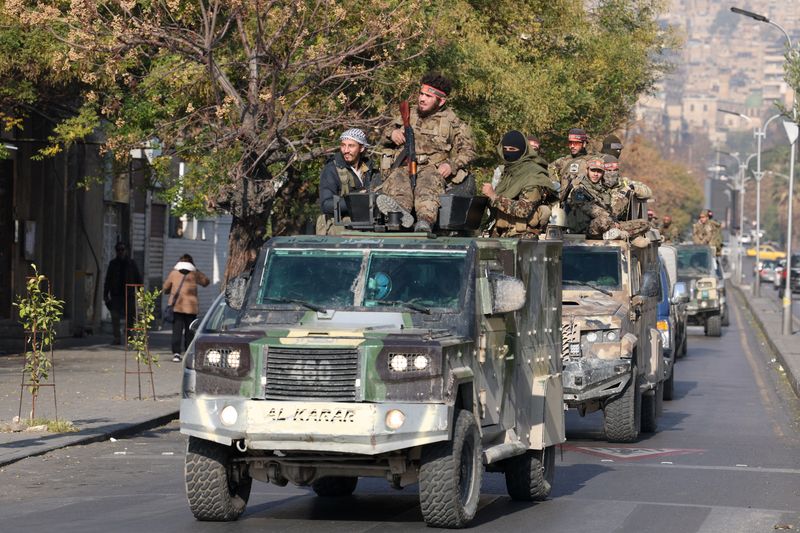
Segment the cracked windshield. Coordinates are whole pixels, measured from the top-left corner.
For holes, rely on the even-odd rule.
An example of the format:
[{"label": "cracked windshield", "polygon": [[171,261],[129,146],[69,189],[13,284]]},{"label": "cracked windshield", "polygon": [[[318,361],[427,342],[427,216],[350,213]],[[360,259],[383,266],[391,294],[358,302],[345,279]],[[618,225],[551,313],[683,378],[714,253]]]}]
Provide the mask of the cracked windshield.
[{"label": "cracked windshield", "polygon": [[[383,252],[300,250],[273,250],[268,256],[264,277],[257,304],[296,304],[307,307],[324,309],[357,307],[366,308],[404,307],[419,311],[434,308],[458,309],[463,291],[460,287],[466,275],[466,252]],[[366,276],[360,275],[364,269]]]},{"label": "cracked windshield", "polygon": [[566,246],[563,251],[563,269],[562,273],[564,286],[577,285],[585,285],[601,287],[611,289],[619,288],[621,283],[620,262],[620,253],[616,250],[601,250],[573,249]]}]

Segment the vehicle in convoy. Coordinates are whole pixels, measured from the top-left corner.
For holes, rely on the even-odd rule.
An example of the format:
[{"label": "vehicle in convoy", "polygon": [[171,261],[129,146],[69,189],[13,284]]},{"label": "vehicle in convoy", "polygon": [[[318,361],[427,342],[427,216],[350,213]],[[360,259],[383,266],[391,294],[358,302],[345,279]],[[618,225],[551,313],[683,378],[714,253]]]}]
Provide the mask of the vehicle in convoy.
[{"label": "vehicle in convoy", "polygon": [[688,325],[703,325],[705,335],[719,337],[722,333],[722,317],[724,288],[720,286],[722,277],[718,277],[719,269],[713,248],[706,245],[700,245],[683,244],[677,246],[678,254],[678,279],[688,285],[690,299],[687,307]]},{"label": "vehicle in convoy", "polygon": [[306,236],[273,238],[264,246],[249,279],[239,277],[228,284],[225,304],[218,302],[199,325],[197,336],[185,358],[180,417],[181,432],[189,436],[185,466],[186,489],[191,511],[200,520],[228,521],[237,519],[245,510],[253,480],[283,484],[310,485],[319,497],[345,496],[354,492],[359,477],[383,477],[396,489],[418,482],[422,516],[430,526],[464,527],[476,513],[483,471],[504,472],[509,495],[515,500],[544,500],[550,493],[555,467],[555,446],[565,440],[560,348],[561,290],[561,241],[449,237],[429,238],[417,235],[364,233],[333,237]]},{"label": "vehicle in convoy", "polygon": [[786,257],[786,253],[773,245],[768,243],[766,244],[761,244],[758,254],[755,247],[749,248],[745,252],[748,257],[754,257],[758,255],[760,260],[772,260],[783,259]]},{"label": "vehicle in convoy", "polygon": [[673,399],[675,364],[681,348],[685,354],[686,346],[686,304],[688,300],[688,292],[683,282],[672,283],[663,260],[660,266],[660,296],[657,313],[657,329],[661,335],[664,361],[665,378],[663,388],[663,399],[669,401]]},{"label": "vehicle in convoy", "polygon": [[563,252],[562,344],[564,401],[568,407],[577,409],[581,416],[599,410],[603,410],[605,434],[608,440],[618,442],[634,442],[641,432],[654,432],[661,407],[665,374],[661,335],[657,329],[657,306],[660,295],[659,263],[657,251],[659,237],[649,231],[648,236],[635,239],[637,246],[623,240],[586,240],[581,236],[566,236]]},{"label": "vehicle in convoy", "polygon": [[721,314],[721,324],[724,328],[730,325],[730,316],[727,295],[726,280],[726,276],[724,272],[720,261],[715,258],[715,272],[717,279],[717,288],[720,300]]},{"label": "vehicle in convoy", "polygon": [[[685,283],[678,281],[677,266],[677,250],[674,245],[666,245],[662,244],[658,251],[660,260],[666,272],[668,283],[666,292],[662,286],[662,299],[667,298],[670,308],[670,316],[674,316],[674,324],[670,325],[674,333],[675,341],[669,348],[664,344],[665,352],[670,349],[674,352],[674,358],[681,358],[686,355],[688,342],[687,321],[687,304],[689,300],[688,287]],[[660,315],[662,303],[659,303],[659,310]]]}]

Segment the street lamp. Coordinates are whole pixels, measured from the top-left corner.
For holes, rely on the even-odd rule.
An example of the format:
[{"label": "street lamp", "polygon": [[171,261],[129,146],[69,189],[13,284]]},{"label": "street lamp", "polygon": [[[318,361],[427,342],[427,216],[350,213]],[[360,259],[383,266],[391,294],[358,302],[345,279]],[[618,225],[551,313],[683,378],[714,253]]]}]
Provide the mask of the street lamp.
[{"label": "street lamp", "polygon": [[[793,207],[794,165],[796,145],[797,114],[795,106],[795,96],[793,90],[791,107],[794,130],[795,135],[791,135],[790,127],[783,123],[790,137],[790,162],[787,223],[787,239],[786,252],[788,272],[786,278],[786,283],[782,302],[783,318],[782,334],[787,335],[792,335],[792,309],[791,272]],[[790,36],[783,27],[772,21],[768,17],[732,6],[730,11],[776,27],[783,33],[790,51],[794,48]]]},{"label": "street lamp", "polygon": [[[757,167],[754,176],[757,184],[756,215],[757,224],[756,231],[756,268],[760,263],[760,233],[761,235],[760,219],[761,183],[764,173],[761,169],[762,140],[765,139],[767,127],[773,120],[782,116],[782,114],[777,114],[772,116],[764,123],[760,129],[756,129],[754,134],[757,140]],[[753,295],[760,298],[760,275],[755,275],[754,290]]]},{"label": "street lamp", "polygon": [[739,167],[738,187],[737,187],[739,198],[739,232],[737,242],[736,278],[739,285],[743,283],[743,258],[744,252],[742,240],[744,229],[744,196],[746,176],[744,171],[747,169],[752,158],[758,154],[750,154],[744,162],[740,160],[738,152],[731,153],[719,150],[717,150],[717,154],[725,154],[735,159]]}]

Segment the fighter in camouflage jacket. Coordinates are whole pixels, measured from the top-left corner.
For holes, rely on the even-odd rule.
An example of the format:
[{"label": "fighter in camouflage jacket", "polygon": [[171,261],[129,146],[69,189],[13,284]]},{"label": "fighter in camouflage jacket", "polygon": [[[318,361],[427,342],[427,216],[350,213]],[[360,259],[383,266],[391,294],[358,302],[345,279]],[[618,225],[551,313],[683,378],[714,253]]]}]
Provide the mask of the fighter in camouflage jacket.
[{"label": "fighter in camouflage jacket", "polygon": [[693,225],[692,232],[693,244],[706,244],[714,247],[717,255],[721,255],[722,241],[722,237],[719,228],[709,219],[707,210],[702,210],[699,216],[699,220]]},{"label": "fighter in camouflage jacket", "polygon": [[[449,81],[438,75],[430,74],[423,77],[418,104],[410,113],[410,122],[414,131],[416,153],[418,160],[416,187],[412,190],[406,167],[393,169],[384,181],[382,192],[391,197],[406,211],[416,210],[418,224],[424,221],[429,228],[437,221],[440,195],[444,193],[447,186],[460,183],[466,178],[468,165],[475,157],[474,141],[469,126],[460,120],[450,108],[444,106],[450,89]],[[402,152],[404,141],[397,143],[397,132],[403,133],[402,120],[398,115],[382,134],[384,145],[392,150],[390,161]],[[432,108],[429,103],[432,97],[436,99]]]},{"label": "fighter in camouflage jacket", "polygon": [[587,175],[587,170],[586,163],[590,157],[587,151],[588,137],[585,131],[579,128],[571,128],[568,134],[568,143],[570,154],[556,160],[549,165],[548,170],[551,180],[560,184],[560,189],[563,201],[569,194],[568,185],[576,178]]}]

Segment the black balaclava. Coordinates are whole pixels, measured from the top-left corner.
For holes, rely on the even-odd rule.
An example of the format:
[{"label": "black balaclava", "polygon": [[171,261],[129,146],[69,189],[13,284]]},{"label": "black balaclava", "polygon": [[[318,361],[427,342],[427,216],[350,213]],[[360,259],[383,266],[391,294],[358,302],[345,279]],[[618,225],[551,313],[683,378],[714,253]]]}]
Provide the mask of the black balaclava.
[{"label": "black balaclava", "polygon": [[[512,162],[516,161],[526,154],[527,144],[527,139],[521,132],[514,130],[506,133],[503,137],[501,141],[503,159],[507,162]],[[515,151],[510,151],[506,149],[507,145],[518,149]]]}]

